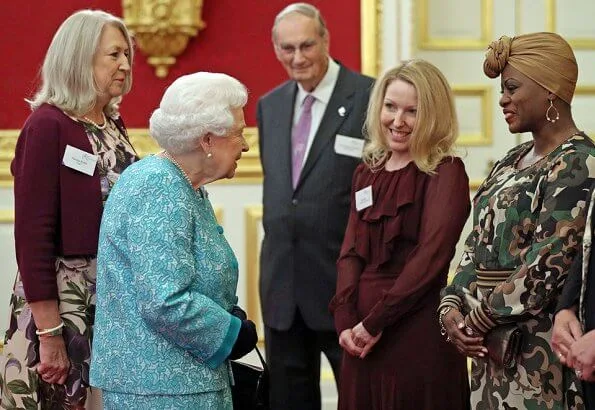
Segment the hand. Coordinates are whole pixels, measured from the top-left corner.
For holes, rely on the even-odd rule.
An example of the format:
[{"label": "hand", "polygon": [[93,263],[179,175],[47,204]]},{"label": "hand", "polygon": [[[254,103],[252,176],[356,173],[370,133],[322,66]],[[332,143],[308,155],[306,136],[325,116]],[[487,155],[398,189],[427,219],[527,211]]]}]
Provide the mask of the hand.
[{"label": "hand", "polygon": [[578,339],[571,345],[570,350],[566,358],[566,364],[570,367],[574,368],[578,377],[582,380],[591,382],[595,381],[595,330],[591,330]]},{"label": "hand", "polygon": [[487,348],[483,344],[483,337],[474,334],[473,331],[465,326],[463,315],[456,309],[452,309],[442,317],[444,327],[447,333],[447,341],[450,341],[457,349],[462,354],[469,357],[484,357],[487,352]]},{"label": "hand", "polygon": [[352,329],[346,329],[341,332],[339,339],[339,343],[342,348],[349,354],[353,356],[360,356],[363,350],[363,348],[357,346],[353,341],[352,333]]},{"label": "hand", "polygon": [[233,360],[238,359],[244,356],[248,353],[253,350],[257,343],[258,339],[256,328],[255,324],[250,320],[242,320],[241,327],[238,336],[230,354],[229,358]]},{"label": "hand", "polygon": [[42,337],[39,338],[40,342],[39,351],[40,357],[40,361],[36,368],[41,379],[47,383],[56,384],[64,384],[67,378],[70,367],[70,361],[67,354],[64,340],[61,334],[56,336]]},{"label": "hand", "polygon": [[376,336],[372,336],[365,328],[361,322],[352,329],[352,338],[355,345],[363,349],[359,357],[362,359],[366,357],[373,347],[378,341],[382,335],[382,332],[379,332]]},{"label": "hand", "polygon": [[581,337],[583,333],[579,322],[574,311],[570,309],[563,309],[556,314],[554,324],[551,342],[552,348],[563,364],[567,364],[567,356],[570,350],[571,345]]}]

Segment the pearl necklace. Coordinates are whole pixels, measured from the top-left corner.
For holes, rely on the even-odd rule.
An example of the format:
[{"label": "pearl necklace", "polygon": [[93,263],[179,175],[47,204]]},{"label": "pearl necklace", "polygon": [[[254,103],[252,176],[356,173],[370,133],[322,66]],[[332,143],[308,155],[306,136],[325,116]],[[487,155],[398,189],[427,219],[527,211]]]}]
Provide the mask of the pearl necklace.
[{"label": "pearl necklace", "polygon": [[189,183],[193,190],[197,190],[200,188],[194,188],[194,185],[191,180],[189,176],[184,170],[181,166],[168,152],[164,150],[160,154],[160,156],[167,159],[180,170],[187,182]]},{"label": "pearl necklace", "polygon": [[101,130],[105,129],[107,125],[107,120],[104,112],[102,110],[103,123],[101,126],[89,118],[90,117],[84,116],[82,117],[85,121],[91,124],[98,129]]}]

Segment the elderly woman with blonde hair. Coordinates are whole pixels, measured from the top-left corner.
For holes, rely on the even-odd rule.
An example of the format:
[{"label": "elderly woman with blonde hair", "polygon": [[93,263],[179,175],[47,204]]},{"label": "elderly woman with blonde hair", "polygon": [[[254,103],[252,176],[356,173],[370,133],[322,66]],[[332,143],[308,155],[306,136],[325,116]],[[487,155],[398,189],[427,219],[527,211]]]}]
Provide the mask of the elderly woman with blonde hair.
[{"label": "elderly woman with blonde hair", "polygon": [[455,154],[454,144],[457,137],[458,125],[452,92],[445,77],[435,66],[425,60],[412,60],[389,70],[377,80],[371,95],[365,129],[370,140],[364,151],[364,163],[357,167],[353,177],[350,215],[337,267],[338,273],[336,294],[331,303],[340,344],[344,350],[339,391],[339,410],[374,410],[423,409],[463,410],[469,408],[469,395],[465,359],[439,335],[435,315],[438,306],[440,289],[446,284],[449,266],[461,231],[470,211],[468,180],[463,163]]},{"label": "elderly woman with blonde hair", "polygon": [[242,357],[256,346],[257,338],[255,326],[237,306],[238,263],[216,220],[204,185],[222,178],[233,178],[241,154],[249,149],[242,134],[245,126],[243,108],[247,101],[247,90],[238,80],[223,74],[201,72],[180,77],[166,90],[159,107],[150,118],[150,133],[165,151],[139,161],[123,173],[106,203],[99,240],[96,320],[90,383],[102,388],[105,409],[232,409],[228,360]]},{"label": "elderly woman with blonde hair", "polygon": [[41,72],[41,85],[30,103],[32,111],[20,132],[11,169],[14,176],[15,220],[15,241],[18,272],[11,300],[10,324],[6,334],[3,354],[5,362],[0,380],[2,408],[82,409],[101,405],[98,392],[89,388],[90,348],[94,322],[96,261],[100,221],[104,203],[121,172],[138,159],[129,141],[117,108],[123,97],[130,89],[132,82],[131,68],[134,50],[128,30],[121,19],[100,10],[82,10],[73,14],[64,21],[55,34],[47,51]]},{"label": "elderly woman with blonde hair", "polygon": [[564,367],[550,346],[555,308],[570,267],[579,250],[585,227],[586,205],[595,172],[595,147],[592,140],[576,127],[571,114],[571,104],[579,70],[572,49],[562,37],[553,33],[533,33],[510,38],[505,36],[489,45],[484,64],[484,73],[491,78],[500,77],[502,114],[512,134],[531,132],[532,140],[517,146],[497,162],[474,196],[473,228],[465,243],[465,250],[452,284],[444,290],[439,313],[439,320],[444,334],[461,353],[472,358],[471,398],[473,407],[484,409],[523,408],[559,409],[568,408],[584,408],[580,385],[574,373]]}]

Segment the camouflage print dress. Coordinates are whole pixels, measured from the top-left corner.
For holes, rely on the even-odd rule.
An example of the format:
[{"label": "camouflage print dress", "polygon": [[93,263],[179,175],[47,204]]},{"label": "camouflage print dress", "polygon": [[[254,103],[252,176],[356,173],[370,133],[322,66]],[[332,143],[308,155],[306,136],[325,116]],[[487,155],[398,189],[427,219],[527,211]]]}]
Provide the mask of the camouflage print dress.
[{"label": "camouflage print dress", "polygon": [[[584,409],[580,385],[572,372],[560,363],[550,346],[554,310],[573,259],[577,254],[584,233],[586,214],[585,204],[595,173],[595,145],[584,133],[573,136],[537,163],[523,169],[517,169],[517,163],[532,147],[532,141],[517,146],[495,165],[489,176],[478,190],[474,199],[473,228],[465,243],[465,250],[452,284],[443,290],[440,308],[451,305],[466,313],[466,323],[482,335],[499,325],[515,322],[524,336],[516,367],[506,369],[498,366],[487,357],[472,360],[471,391],[472,407],[478,409]],[[495,287],[483,287],[478,279],[486,271],[509,271]],[[463,287],[467,289],[482,303],[469,311],[465,308]]]},{"label": "camouflage print dress", "polygon": [[[92,389],[89,384],[89,369],[95,310],[96,259],[95,255],[76,257],[57,256],[55,264],[61,318],[65,324],[63,335],[71,365],[68,377],[64,385],[48,384],[38,377],[35,367],[39,361],[39,340],[35,332],[36,328],[29,305],[26,300],[21,277],[17,275],[10,303],[10,324],[6,333],[0,375],[1,409],[51,410],[94,409],[101,409],[101,400],[98,389]],[[83,123],[94,153],[98,158],[96,171],[99,175],[103,202],[107,200],[109,192],[123,170],[138,159],[123,129],[112,120],[108,120],[107,127],[100,129],[87,123]]]}]

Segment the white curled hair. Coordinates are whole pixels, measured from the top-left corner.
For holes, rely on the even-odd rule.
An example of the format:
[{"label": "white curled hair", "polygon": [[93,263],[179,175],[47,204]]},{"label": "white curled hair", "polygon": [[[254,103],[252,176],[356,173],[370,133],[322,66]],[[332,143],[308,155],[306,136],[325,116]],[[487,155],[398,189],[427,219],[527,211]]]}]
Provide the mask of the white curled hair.
[{"label": "white curled hair", "polygon": [[150,134],[162,148],[173,154],[181,154],[196,148],[197,140],[210,133],[217,136],[222,136],[228,133],[232,128],[234,121],[231,109],[244,107],[247,102],[248,95],[246,87],[235,78],[221,73],[199,72],[182,76],[177,79],[166,89],[159,106],[152,114],[149,122]]}]

